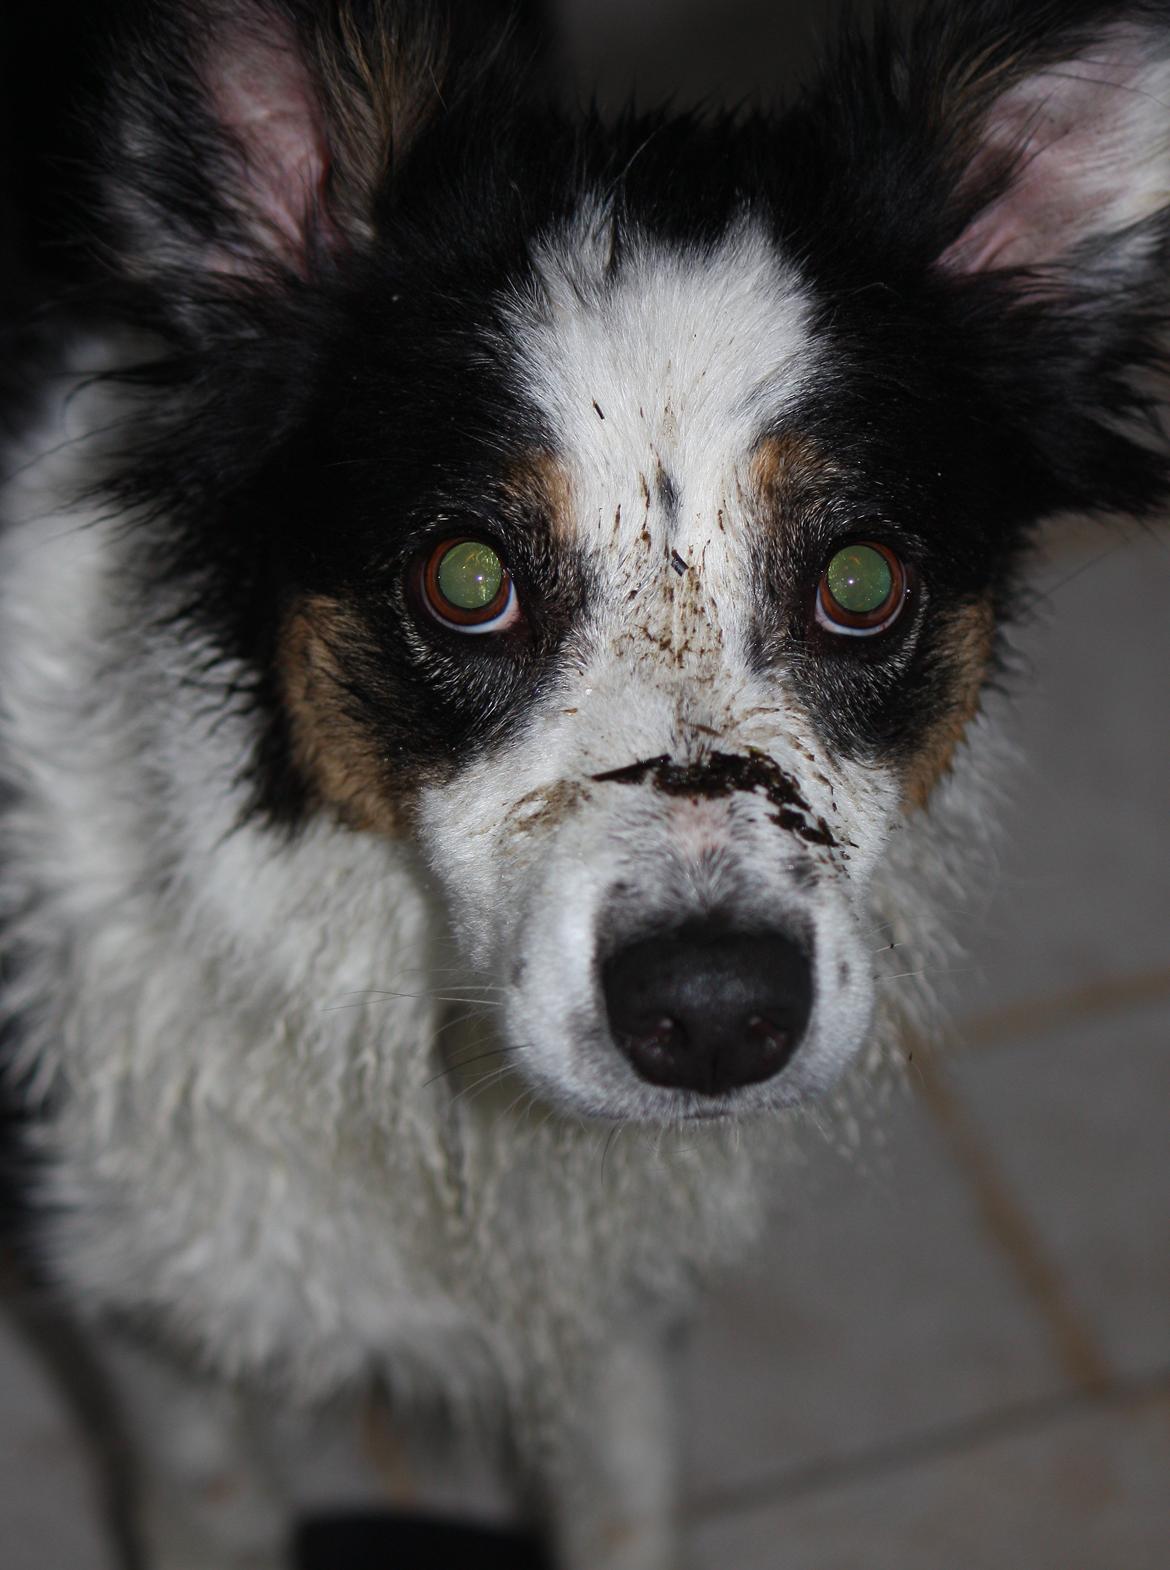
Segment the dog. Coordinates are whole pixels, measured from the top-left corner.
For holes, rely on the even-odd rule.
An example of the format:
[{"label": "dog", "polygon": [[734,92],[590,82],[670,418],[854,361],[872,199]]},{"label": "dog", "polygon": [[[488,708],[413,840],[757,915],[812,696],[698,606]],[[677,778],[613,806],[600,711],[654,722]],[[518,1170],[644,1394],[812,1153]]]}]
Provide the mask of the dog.
[{"label": "dog", "polygon": [[1151,515],[1167,500],[1158,418],[1170,231],[1170,6],[1163,0],[970,0],[846,36],[817,83],[780,115],[570,114],[548,94],[526,33],[455,0],[151,0],[115,35],[88,141],[87,286],[31,332],[3,461],[0,621],[6,1084],[22,1110],[23,1188],[34,1261],[115,1385],[138,1470],[137,1549],[149,1570],[282,1565],[289,1517],[262,1438],[273,1408],[331,1402],[382,1380],[396,1401],[505,1438],[522,1496],[564,1570],[663,1570],[678,1563],[665,1344],[706,1273],[751,1245],[797,1119],[897,1058],[897,1025],[875,982],[874,930],[927,910],[932,875],[977,832],[985,711],[1036,525],[1061,513]]}]

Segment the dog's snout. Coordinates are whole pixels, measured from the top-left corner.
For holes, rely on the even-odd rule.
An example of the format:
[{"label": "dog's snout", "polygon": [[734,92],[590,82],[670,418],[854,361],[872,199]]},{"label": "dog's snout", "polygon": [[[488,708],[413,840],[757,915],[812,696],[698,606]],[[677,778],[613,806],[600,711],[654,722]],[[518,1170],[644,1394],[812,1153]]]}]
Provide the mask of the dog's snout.
[{"label": "dog's snout", "polygon": [[798,1047],[811,1013],[813,993],[812,963],[806,946],[780,931],[744,932],[721,926],[691,924],[634,943],[615,952],[603,964],[601,978],[610,1027],[617,1044],[641,1077],[654,1084],[715,1095],[768,1079],[784,1068]]}]

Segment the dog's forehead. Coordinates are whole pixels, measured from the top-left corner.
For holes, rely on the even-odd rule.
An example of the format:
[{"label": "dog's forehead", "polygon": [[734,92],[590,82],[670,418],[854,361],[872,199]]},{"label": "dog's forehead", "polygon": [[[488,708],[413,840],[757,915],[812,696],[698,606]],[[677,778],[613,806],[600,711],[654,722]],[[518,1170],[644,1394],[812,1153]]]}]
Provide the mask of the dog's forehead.
[{"label": "dog's forehead", "polygon": [[709,537],[719,516],[735,513],[729,504],[763,433],[785,420],[812,376],[816,352],[812,302],[807,288],[762,230],[744,220],[709,247],[679,247],[637,236],[623,236],[619,261],[615,261],[611,225],[584,216],[537,252],[537,286],[513,307],[519,369],[527,394],[544,414],[567,479],[573,514],[565,522],[584,542],[600,532],[609,546],[616,506],[626,504],[626,533],[640,529],[639,502],[671,524],[671,543],[681,552]]}]

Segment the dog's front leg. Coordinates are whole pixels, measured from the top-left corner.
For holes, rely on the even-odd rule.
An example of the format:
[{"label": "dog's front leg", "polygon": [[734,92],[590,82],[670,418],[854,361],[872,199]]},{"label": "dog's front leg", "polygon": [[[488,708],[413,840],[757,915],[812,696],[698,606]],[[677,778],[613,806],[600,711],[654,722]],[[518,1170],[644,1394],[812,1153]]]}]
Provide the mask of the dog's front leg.
[{"label": "dog's front leg", "polygon": [[542,1450],[540,1485],[558,1570],[678,1570],[674,1431],[667,1350],[662,1342],[639,1338],[605,1348],[581,1379],[571,1410],[555,1415]]},{"label": "dog's front leg", "polygon": [[103,1335],[98,1342],[100,1361],[111,1386],[132,1472],[128,1481],[135,1566],[145,1570],[289,1570],[290,1518],[258,1441],[256,1416],[242,1397],[120,1337]]}]

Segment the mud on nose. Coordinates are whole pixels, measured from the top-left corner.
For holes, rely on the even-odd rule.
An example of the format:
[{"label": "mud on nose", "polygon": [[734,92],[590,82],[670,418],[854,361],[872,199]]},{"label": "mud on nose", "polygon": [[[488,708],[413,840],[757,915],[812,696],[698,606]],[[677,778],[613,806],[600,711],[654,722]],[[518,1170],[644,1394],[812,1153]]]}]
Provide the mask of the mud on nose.
[{"label": "mud on nose", "polygon": [[714,1095],[771,1078],[785,1067],[801,1042],[813,1004],[813,969],[807,946],[779,931],[738,931],[721,924],[694,922],[616,950],[602,965],[601,980],[610,1027],[619,1048],[642,1078],[653,1084]]}]

